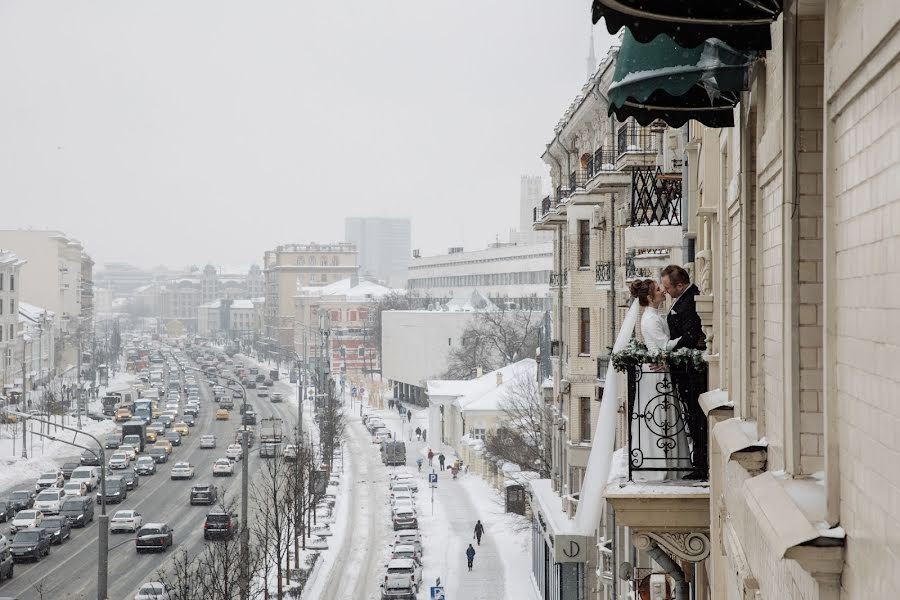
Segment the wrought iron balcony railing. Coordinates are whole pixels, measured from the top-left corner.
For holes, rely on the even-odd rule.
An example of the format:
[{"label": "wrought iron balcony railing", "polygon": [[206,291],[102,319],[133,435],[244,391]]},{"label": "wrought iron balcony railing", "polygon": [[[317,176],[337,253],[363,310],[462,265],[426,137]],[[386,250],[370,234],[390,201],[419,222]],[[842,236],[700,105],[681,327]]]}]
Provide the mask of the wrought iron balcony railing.
[{"label": "wrought iron balcony railing", "polygon": [[[695,402],[705,386],[705,378],[695,371],[685,372],[652,371],[649,365],[640,365],[628,369],[628,456],[629,480],[634,480],[634,473],[649,472],[654,474],[639,475],[637,480],[659,481],[665,479],[680,479],[694,470],[694,460],[698,460],[689,438],[696,433],[691,431],[692,427],[697,426],[691,418],[689,402]],[[701,450],[700,461],[705,460],[705,453]]]},{"label": "wrought iron balcony railing", "polygon": [[607,148],[599,147],[586,162],[585,169],[586,180],[590,180],[596,175],[602,172],[610,172],[615,170],[615,163],[617,156],[613,148]]},{"label": "wrought iron balcony railing", "polygon": [[647,267],[637,267],[634,261],[634,256],[630,254],[625,257],[625,281],[632,281],[639,278],[654,278],[658,275],[658,271]]},{"label": "wrought iron balcony railing", "polygon": [[648,226],[682,225],[682,185],[681,176],[676,174],[663,174],[658,166],[645,169],[634,169],[632,175],[631,226]]},{"label": "wrought iron balcony railing", "polygon": [[627,153],[653,154],[657,153],[658,136],[649,130],[633,123],[622,126],[618,131],[617,136],[617,159]]},{"label": "wrought iron balcony railing", "polygon": [[596,264],[596,283],[608,283],[611,281],[613,272],[613,266],[611,262],[602,262]]},{"label": "wrought iron balcony railing", "polygon": [[549,286],[552,288],[556,288],[565,286],[568,282],[568,271],[564,271],[562,272],[551,272],[549,279]]}]

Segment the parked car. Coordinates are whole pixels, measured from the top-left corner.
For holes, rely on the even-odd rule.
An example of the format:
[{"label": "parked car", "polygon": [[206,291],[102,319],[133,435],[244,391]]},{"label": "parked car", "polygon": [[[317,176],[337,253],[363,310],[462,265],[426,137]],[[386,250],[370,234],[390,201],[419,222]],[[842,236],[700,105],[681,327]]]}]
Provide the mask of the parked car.
[{"label": "parked car", "polygon": [[71,476],[72,472],[80,466],[80,462],[66,462],[61,466],[61,471],[65,480],[69,480]]},{"label": "parked car", "polygon": [[63,490],[59,488],[49,488],[42,491],[36,496],[33,507],[34,509],[39,510],[45,515],[58,514],[65,494]]},{"label": "parked car", "polygon": [[419,563],[420,567],[422,564],[422,560],[421,551],[411,544],[395,543],[391,553],[391,559],[412,559]]},{"label": "parked car", "polygon": [[412,545],[421,556],[424,552],[424,547],[422,543],[421,537],[417,529],[409,529],[395,532],[394,541],[395,544],[403,544]]},{"label": "parked car", "polygon": [[170,474],[170,478],[174,480],[177,479],[193,479],[194,475],[194,466],[187,462],[177,462],[172,468]]},{"label": "parked car", "polygon": [[203,435],[200,439],[200,449],[216,449],[216,437],[213,435]]},{"label": "parked car", "polygon": [[36,482],[35,489],[39,491],[46,488],[62,488],[65,482],[65,479],[61,471],[56,471],[54,472],[46,472],[41,474]]},{"label": "parked car", "polygon": [[382,599],[405,599],[414,600],[417,595],[422,575],[422,566],[412,559],[393,559],[388,562],[382,587]]},{"label": "parked car", "polygon": [[88,497],[67,497],[64,501],[59,514],[65,517],[69,522],[70,526],[77,527],[83,527],[94,519],[94,502],[92,498]]},{"label": "parked car", "polygon": [[406,507],[399,509],[392,509],[391,514],[393,528],[394,530],[407,529],[418,529],[418,523],[416,513],[414,509]]},{"label": "parked car", "polygon": [[140,528],[143,523],[142,515],[138,511],[132,510],[120,510],[115,513],[110,521],[110,533],[129,532],[135,532]]},{"label": "parked car", "polygon": [[232,476],[234,473],[234,464],[229,458],[220,458],[215,461],[212,467],[212,472],[213,476]]},{"label": "parked car", "polygon": [[237,515],[221,510],[216,510],[207,514],[204,524],[204,540],[221,539],[229,539],[233,537],[238,530],[239,525]]},{"label": "parked car", "polygon": [[165,523],[149,523],[144,525],[138,530],[135,541],[136,545],[136,552],[141,553],[147,551],[164,551],[170,547],[173,543],[173,530]]},{"label": "parked car", "polygon": [[214,505],[218,499],[218,491],[216,487],[208,484],[204,484],[200,485],[195,485],[191,488],[190,497],[190,505],[201,504]]},{"label": "parked car", "polygon": [[164,583],[158,582],[148,582],[141,585],[137,594],[134,596],[134,600],[170,600],[171,597]]},{"label": "parked car", "polygon": [[43,513],[39,510],[20,510],[10,523],[10,530],[13,534],[21,530],[40,527],[39,526],[44,517]]},{"label": "parked car", "polygon": [[50,535],[50,540],[51,544],[58,545],[70,538],[71,532],[71,527],[66,517],[62,516],[47,517],[42,521],[40,528],[48,531]]},{"label": "parked car", "polygon": [[26,560],[32,560],[39,561],[43,556],[47,556],[50,552],[50,536],[49,531],[35,527],[18,531],[13,539],[10,549],[14,562],[20,562]]}]

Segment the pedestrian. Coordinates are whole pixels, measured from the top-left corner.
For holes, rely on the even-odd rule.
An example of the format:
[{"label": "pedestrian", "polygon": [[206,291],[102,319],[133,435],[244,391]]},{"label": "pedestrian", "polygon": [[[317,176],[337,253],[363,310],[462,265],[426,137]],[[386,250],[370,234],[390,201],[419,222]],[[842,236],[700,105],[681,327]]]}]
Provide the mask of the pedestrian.
[{"label": "pedestrian", "polygon": [[406,411],[406,412],[409,424],[410,422],[411,424],[412,414],[410,410],[408,410]]},{"label": "pedestrian", "polygon": [[425,442],[427,441],[427,431],[428,430],[424,429],[422,431],[422,441]]},{"label": "pedestrian", "polygon": [[443,453],[440,453],[438,457],[439,464],[440,466],[440,470],[444,471],[445,457]]},{"label": "pedestrian", "polygon": [[433,450],[429,448],[427,455],[428,461],[430,467],[433,466],[433,461],[434,455]]},{"label": "pedestrian", "polygon": [[469,543],[466,553],[467,560],[468,566],[468,570],[472,572],[474,559],[476,552],[473,546]]},{"label": "pedestrian", "polygon": [[417,458],[416,462],[418,469],[418,471],[421,471],[422,466],[423,462],[423,458],[421,456]]},{"label": "pedestrian", "polygon": [[394,403],[394,402],[393,398],[389,398],[388,403],[389,409],[393,409]]},{"label": "pedestrian", "polygon": [[417,427],[415,431],[416,436],[417,440],[421,440],[421,428],[419,427]]},{"label": "pedestrian", "polygon": [[484,528],[480,520],[478,520],[474,528],[474,539],[477,539],[477,544],[480,546],[481,539],[484,533]]}]

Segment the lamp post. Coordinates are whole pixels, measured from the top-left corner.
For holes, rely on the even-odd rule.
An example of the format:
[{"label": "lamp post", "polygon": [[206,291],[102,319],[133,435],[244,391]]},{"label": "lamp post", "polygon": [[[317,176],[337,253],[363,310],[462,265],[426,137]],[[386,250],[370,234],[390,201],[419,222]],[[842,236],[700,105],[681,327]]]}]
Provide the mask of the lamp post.
[{"label": "lamp post", "polygon": [[99,522],[98,543],[97,592],[97,600],[107,600],[108,576],[108,537],[109,533],[108,518],[106,511],[106,497],[105,452],[103,446],[96,437],[81,430],[63,425],[58,425],[46,420],[34,417],[26,413],[14,411],[7,411],[23,420],[23,430],[28,419],[34,420],[47,425],[56,425],[64,430],[73,431],[77,434],[81,434],[90,438],[96,442],[97,448],[95,449],[47,434],[35,433],[36,435],[89,451],[96,456],[99,450],[100,468],[100,478],[101,514]]}]

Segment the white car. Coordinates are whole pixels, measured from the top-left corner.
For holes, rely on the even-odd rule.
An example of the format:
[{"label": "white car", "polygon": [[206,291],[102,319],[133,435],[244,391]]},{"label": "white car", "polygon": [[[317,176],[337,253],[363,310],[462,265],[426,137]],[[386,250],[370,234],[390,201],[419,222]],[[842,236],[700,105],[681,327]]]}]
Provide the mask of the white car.
[{"label": "white car", "polygon": [[116,533],[124,531],[131,532],[136,532],[141,527],[143,522],[142,515],[138,512],[134,510],[119,510],[114,515],[110,521],[110,533]]},{"label": "white car", "polygon": [[391,507],[393,512],[411,512],[415,513],[416,511],[415,505],[411,499],[398,499],[393,501]]},{"label": "white car", "polygon": [[240,444],[232,444],[227,447],[226,453],[226,457],[231,460],[240,460],[242,456],[242,448]]},{"label": "white car", "polygon": [[170,600],[171,596],[170,596],[166,587],[162,582],[148,582],[141,585],[137,593],[134,597],[134,600]]},{"label": "white car", "polygon": [[297,445],[289,444],[285,445],[282,451],[282,456],[284,460],[289,461],[296,461],[298,452]]},{"label": "white car", "polygon": [[178,462],[171,468],[170,478],[174,480],[177,479],[193,479],[194,475],[194,466],[186,462]]},{"label": "white car", "polygon": [[136,460],[138,453],[136,448],[130,444],[122,444],[118,449],[119,452],[124,452],[128,456],[129,462]]},{"label": "white car", "polygon": [[213,435],[203,435],[200,439],[200,449],[216,449],[216,437]]},{"label": "white car", "polygon": [[376,444],[379,444],[386,441],[390,441],[392,438],[391,432],[385,429],[380,429],[375,431],[372,441]]},{"label": "white car", "polygon": [[409,559],[393,559],[388,562],[385,577],[384,589],[399,587],[398,584],[407,583],[411,584],[417,596],[422,579],[422,565],[415,560]]},{"label": "white car", "polygon": [[212,468],[213,476],[232,476],[234,473],[234,463],[228,458],[220,458],[215,461]]},{"label": "white car", "polygon": [[35,490],[39,491],[46,488],[57,487],[62,487],[65,481],[63,473],[58,471],[59,472],[50,472],[41,474],[36,483]]},{"label": "white car", "polygon": [[69,483],[73,483],[80,482],[85,484],[88,491],[92,491],[95,486],[99,484],[99,468],[87,466],[88,467],[80,467],[74,470],[70,478]]},{"label": "white car", "polygon": [[420,555],[424,553],[424,548],[418,530],[404,530],[395,532],[394,542],[395,546],[401,544],[412,545],[418,551]]},{"label": "white car", "polygon": [[128,455],[124,452],[114,452],[108,462],[108,467],[111,469],[123,469],[127,468],[130,462]]},{"label": "white car", "polygon": [[10,522],[11,528],[11,533],[15,533],[20,530],[26,529],[39,526],[43,520],[44,514],[39,510],[20,510]]},{"label": "white car", "polygon": [[393,490],[398,487],[402,488],[404,487],[414,492],[418,492],[418,483],[414,476],[404,474],[391,480],[390,485],[390,489]]},{"label": "white car", "polygon": [[411,503],[415,500],[414,499],[411,490],[397,490],[392,492],[390,498],[390,502],[391,506],[395,506],[397,502],[405,501]]},{"label": "white car", "polygon": [[65,492],[59,488],[49,488],[40,492],[37,496],[33,505],[33,509],[41,511],[45,515],[58,514],[65,496]]},{"label": "white car", "polygon": [[82,496],[86,496],[88,491],[85,483],[77,481],[78,482],[72,482],[66,483],[63,487],[64,492],[66,497]]}]

